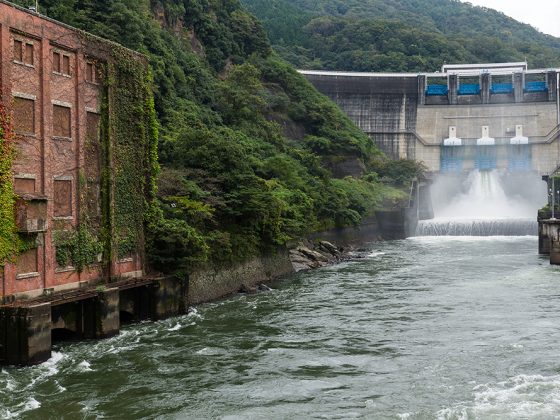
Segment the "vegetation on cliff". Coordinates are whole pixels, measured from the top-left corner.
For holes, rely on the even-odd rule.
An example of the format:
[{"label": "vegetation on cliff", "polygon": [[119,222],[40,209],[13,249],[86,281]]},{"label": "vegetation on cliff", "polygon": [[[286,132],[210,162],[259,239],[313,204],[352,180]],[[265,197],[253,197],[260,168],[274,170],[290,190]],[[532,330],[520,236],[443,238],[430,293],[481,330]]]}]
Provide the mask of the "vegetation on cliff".
[{"label": "vegetation on cliff", "polygon": [[529,25],[521,23],[497,11],[464,3],[457,0],[243,0],[243,4],[262,21],[276,50],[286,59],[300,68],[365,71],[436,71],[445,63],[472,63],[522,61],[526,59],[532,67],[547,68],[560,65],[560,39],[539,32]]},{"label": "vegetation on cliff", "polygon": [[384,202],[401,199],[401,194],[388,185],[404,174],[407,178],[413,175],[407,162],[389,164],[368,138],[329,100],[320,94],[288,64],[274,54],[260,23],[234,0],[41,0],[41,13],[120,43],[148,55],[155,83],[155,108],[159,122],[159,158],[162,166],[158,194],[159,206],[150,210],[147,234],[148,255],[154,268],[164,271],[180,270],[208,261],[228,261],[247,257],[315,230],[356,224]]}]

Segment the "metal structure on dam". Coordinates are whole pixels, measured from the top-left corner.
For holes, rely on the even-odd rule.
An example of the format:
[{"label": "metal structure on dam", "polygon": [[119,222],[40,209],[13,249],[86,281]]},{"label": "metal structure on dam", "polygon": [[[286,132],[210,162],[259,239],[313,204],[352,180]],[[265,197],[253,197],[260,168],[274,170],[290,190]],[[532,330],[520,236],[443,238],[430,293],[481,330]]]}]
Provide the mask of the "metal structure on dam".
[{"label": "metal structure on dam", "polygon": [[359,127],[386,153],[394,158],[415,159],[424,162],[431,172],[460,172],[475,169],[485,170],[500,169],[512,172],[536,172],[542,175],[550,175],[560,166],[560,150],[559,69],[529,70],[526,62],[484,64],[444,65],[440,73],[363,73],[320,71],[301,71],[316,88],[336,102]]}]

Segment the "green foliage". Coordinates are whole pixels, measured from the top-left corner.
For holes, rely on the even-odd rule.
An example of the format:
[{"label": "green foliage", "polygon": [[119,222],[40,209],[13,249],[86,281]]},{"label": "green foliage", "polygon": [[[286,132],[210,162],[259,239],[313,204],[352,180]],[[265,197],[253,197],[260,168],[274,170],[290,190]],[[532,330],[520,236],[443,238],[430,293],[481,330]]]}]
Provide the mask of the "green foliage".
[{"label": "green foliage", "polygon": [[53,236],[53,240],[56,250],[56,259],[58,267],[65,267],[72,266],[80,273],[88,266],[99,261],[99,257],[103,251],[103,245],[97,236],[92,234],[90,230],[85,225],[80,225],[74,230],[70,230],[54,231]]},{"label": "green foliage", "polygon": [[409,186],[411,179],[420,177],[427,171],[427,167],[424,164],[414,161],[402,159],[397,161],[379,160],[374,162],[372,166],[384,182],[391,185],[403,187]]},{"label": "green foliage", "polygon": [[155,179],[159,170],[157,162],[157,144],[158,132],[154,106],[151,100],[151,77],[143,61],[117,48],[113,53],[113,59],[108,65],[106,78],[107,88],[110,92],[108,107],[104,108],[107,134],[106,139],[111,139],[110,149],[112,166],[112,171],[106,174],[115,191],[111,203],[106,203],[111,207],[109,220],[111,224],[110,247],[110,254],[122,258],[141,250],[144,239],[144,227],[147,222],[146,218],[154,214],[148,210],[155,197]]},{"label": "green foliage", "polygon": [[262,21],[276,49],[281,56],[300,68],[307,68],[355,71],[436,71],[445,63],[506,62],[527,60],[531,66],[545,68],[560,64],[560,39],[541,33],[529,25],[518,22],[500,12],[455,0],[344,0],[242,0],[243,4]]},{"label": "green foliage", "polygon": [[13,143],[14,140],[11,121],[6,108],[0,102],[0,266],[2,266],[8,261],[17,255],[20,243],[16,229],[14,213],[15,197],[12,180],[12,165],[14,156]]},{"label": "green foliage", "polygon": [[184,220],[159,218],[155,223],[151,225],[148,231],[147,250],[153,268],[161,272],[168,273],[184,271],[196,264],[206,261],[208,250],[208,246],[197,230],[189,225]]},{"label": "green foliage", "polygon": [[[116,138],[115,147],[106,149],[104,154],[115,162],[115,168],[104,172],[104,188],[115,187],[114,206],[104,203],[104,214],[111,224],[103,235],[107,254],[122,256],[145,238],[148,261],[156,270],[168,272],[191,270],[195,265],[238,260],[251,256],[318,229],[355,224],[373,212],[393,190],[383,185],[375,175],[360,179],[333,179],[332,163],[338,160],[352,159],[366,164],[382,157],[369,138],[354,125],[330,100],[316,91],[310,83],[287,63],[274,54],[260,24],[240,6],[238,0],[42,0],[42,12],[147,54],[153,75],[155,102],[151,103],[147,92],[150,82],[143,69],[123,51],[114,50],[114,62],[107,70],[108,79],[107,94],[112,100],[103,113],[103,130]],[[143,189],[147,198],[144,203],[135,199]],[[154,182],[156,173],[160,172],[157,155],[162,165],[158,186]],[[141,237],[139,226],[146,226],[146,238]],[[109,241],[111,231],[116,232],[116,241]],[[159,150],[154,149],[159,135]]]}]

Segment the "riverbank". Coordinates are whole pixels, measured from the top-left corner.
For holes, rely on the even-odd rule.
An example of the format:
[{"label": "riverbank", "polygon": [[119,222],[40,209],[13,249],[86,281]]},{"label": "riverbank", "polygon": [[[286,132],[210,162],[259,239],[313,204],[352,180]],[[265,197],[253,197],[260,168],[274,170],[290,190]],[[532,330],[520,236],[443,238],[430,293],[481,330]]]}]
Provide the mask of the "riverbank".
[{"label": "riverbank", "polygon": [[314,269],[344,261],[350,258],[352,252],[368,243],[383,239],[376,218],[371,217],[364,220],[358,227],[339,228],[311,234],[308,238],[290,242],[284,247],[280,247],[273,253],[257,257],[238,263],[208,268],[194,272],[189,276],[188,299],[188,304],[193,305],[209,302],[227,297],[239,292],[257,292],[259,284],[267,284],[280,278],[306,270]]},{"label": "riverbank", "polygon": [[[279,248],[274,252],[234,264],[212,267],[192,273],[188,278],[168,277],[146,277],[130,279],[122,279],[106,284],[89,284],[75,290],[42,295],[34,299],[17,300],[0,308],[0,365],[32,365],[41,363],[49,359],[52,353],[52,343],[58,341],[108,338],[117,335],[126,323],[160,319],[187,313],[190,306],[222,299],[240,292],[256,293],[261,285],[304,270],[314,269],[346,260],[352,250],[381,238],[375,218],[369,218],[361,226],[316,233],[311,237]],[[336,241],[330,243],[326,238]]]}]

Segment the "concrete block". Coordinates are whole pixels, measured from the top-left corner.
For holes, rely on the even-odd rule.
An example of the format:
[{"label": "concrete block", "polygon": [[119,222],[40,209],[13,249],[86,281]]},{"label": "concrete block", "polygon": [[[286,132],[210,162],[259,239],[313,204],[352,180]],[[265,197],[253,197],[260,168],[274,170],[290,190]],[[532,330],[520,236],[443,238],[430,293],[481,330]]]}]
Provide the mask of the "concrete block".
[{"label": "concrete block", "polygon": [[152,287],[152,319],[162,319],[180,314],[186,313],[187,307],[188,280],[176,277],[167,277],[156,280]]},{"label": "concrete block", "polygon": [[50,303],[44,303],[26,307],[5,307],[0,309],[0,363],[8,365],[34,365],[47,361],[51,356],[51,307]]},{"label": "concrete block", "polygon": [[117,335],[120,330],[119,292],[119,288],[108,288],[99,292],[99,296],[96,300],[95,322],[96,324],[96,339],[107,338]]}]

